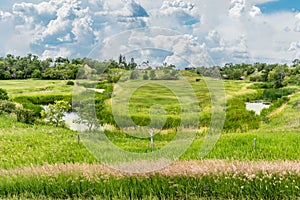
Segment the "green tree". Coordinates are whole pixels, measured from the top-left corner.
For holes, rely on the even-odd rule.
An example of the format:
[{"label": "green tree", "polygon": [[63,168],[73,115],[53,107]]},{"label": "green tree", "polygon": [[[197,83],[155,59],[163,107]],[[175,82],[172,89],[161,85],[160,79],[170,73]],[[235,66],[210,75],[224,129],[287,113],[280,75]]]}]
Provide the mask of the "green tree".
[{"label": "green tree", "polygon": [[144,75],[143,76],[143,80],[148,80],[149,79],[148,72],[149,71],[145,71]]},{"label": "green tree", "polygon": [[150,73],[150,78],[151,80],[155,79],[156,75],[155,71],[153,70],[151,70]]},{"label": "green tree", "polygon": [[135,80],[139,78],[139,74],[138,71],[135,70],[131,72],[130,77],[131,80]]},{"label": "green tree", "polygon": [[78,114],[79,118],[75,120],[74,119],[74,123],[87,125],[86,126],[88,127],[88,131],[92,131],[94,129],[99,127],[99,123],[96,116],[96,110],[94,102],[91,100],[86,100],[80,103],[82,104],[76,108],[76,113]]},{"label": "green tree", "polygon": [[42,109],[41,115],[45,120],[51,124],[56,126],[56,127],[65,125],[64,124],[64,122],[63,118],[65,114],[71,107],[69,103],[65,101],[55,101],[55,104],[49,104],[47,109],[43,110]]},{"label": "green tree", "polygon": [[39,69],[35,69],[32,74],[31,77],[34,78],[41,78],[41,73]]},{"label": "green tree", "polygon": [[288,67],[285,65],[278,65],[278,66],[274,68],[271,72],[269,72],[268,76],[268,80],[272,85],[275,88],[279,88],[285,86],[284,81],[284,79],[288,72]]},{"label": "green tree", "polygon": [[293,67],[300,66],[300,59],[297,59],[293,60],[292,64],[293,62]]}]

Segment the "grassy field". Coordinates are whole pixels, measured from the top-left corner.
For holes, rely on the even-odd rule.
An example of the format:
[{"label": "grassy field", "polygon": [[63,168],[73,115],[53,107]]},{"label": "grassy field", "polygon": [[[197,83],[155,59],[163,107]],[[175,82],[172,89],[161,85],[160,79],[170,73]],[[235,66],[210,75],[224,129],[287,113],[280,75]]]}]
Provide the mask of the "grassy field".
[{"label": "grassy field", "polygon": [[65,80],[37,80],[33,79],[29,80],[27,79],[25,80],[0,80],[0,87],[8,91],[9,91],[9,95],[10,97],[23,96],[37,95],[58,94],[71,94],[72,92],[72,86],[65,84],[68,82]]},{"label": "grassy field", "polygon": [[28,125],[16,122],[16,121],[13,117],[0,116],[0,156],[0,169],[10,169],[20,167],[42,165],[45,163],[55,164],[56,163],[81,162],[81,163],[85,162],[90,163],[96,160],[93,156],[92,157],[82,144],[78,145],[77,140],[77,133],[64,128],[57,128],[46,125]]},{"label": "grassy field", "polygon": [[[56,128],[43,123],[30,125],[17,122],[13,116],[0,114],[0,198],[33,198],[37,199],[60,198],[77,198],[81,199],[93,197],[100,199],[209,199],[217,198],[232,199],[293,199],[300,198],[299,194],[300,176],[299,168],[300,156],[300,118],[299,114],[300,104],[300,92],[291,95],[289,101],[271,115],[267,121],[261,121],[258,129],[241,132],[224,132],[210,153],[203,160],[198,157],[207,134],[208,127],[200,127],[195,133],[195,139],[185,153],[170,167],[181,169],[181,173],[177,173],[168,168],[164,172],[148,174],[123,174],[101,165],[82,143],[78,144],[77,133],[66,128]],[[166,87],[160,88],[161,83],[157,81],[143,86],[133,91],[129,109],[131,116],[139,115],[149,116],[149,108],[156,104],[161,104],[168,114],[175,116],[180,113],[180,101],[172,91]],[[18,80],[16,81],[0,81],[0,87],[6,89],[10,97],[44,95],[49,94],[71,94],[73,86],[67,86],[65,81]],[[149,138],[135,138],[120,131],[113,129],[105,132],[108,139],[118,147],[129,152],[146,153],[151,151]],[[207,113],[211,111],[210,101],[211,97],[205,81],[195,82],[197,75],[185,72],[184,73],[195,92],[201,111]],[[243,95],[255,93],[255,89],[247,89],[251,83],[245,81],[223,81],[227,100]],[[155,150],[163,149],[176,135],[175,129],[165,129],[154,136]],[[173,82],[175,88],[180,87],[181,82]],[[256,150],[252,145],[256,137]],[[201,169],[215,169],[216,171],[206,171]]]}]

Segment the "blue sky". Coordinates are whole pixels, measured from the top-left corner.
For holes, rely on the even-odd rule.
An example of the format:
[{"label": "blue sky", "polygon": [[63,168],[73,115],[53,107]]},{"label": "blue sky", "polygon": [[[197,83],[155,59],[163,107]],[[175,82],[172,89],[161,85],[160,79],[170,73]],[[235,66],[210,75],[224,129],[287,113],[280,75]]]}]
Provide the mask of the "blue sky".
[{"label": "blue sky", "polygon": [[261,4],[256,5],[261,9],[262,13],[267,13],[267,14],[271,13],[282,12],[287,12],[291,11],[293,12],[300,11],[300,1],[298,0],[278,0],[274,1]]},{"label": "blue sky", "polygon": [[[1,2],[0,9],[0,56],[4,56],[9,53],[22,56],[32,52],[42,58],[64,56],[69,58],[90,56],[100,60],[112,58],[116,59],[120,53],[129,55],[134,50],[138,62],[151,60],[153,65],[159,65],[166,62],[184,67],[189,63],[193,65],[222,65],[229,62],[238,63],[266,62],[271,63],[289,63],[296,58],[300,58],[300,0],[281,0],[277,1],[267,0],[231,0],[225,1],[213,0],[94,0],[14,0]],[[165,55],[161,52],[170,52]]]}]

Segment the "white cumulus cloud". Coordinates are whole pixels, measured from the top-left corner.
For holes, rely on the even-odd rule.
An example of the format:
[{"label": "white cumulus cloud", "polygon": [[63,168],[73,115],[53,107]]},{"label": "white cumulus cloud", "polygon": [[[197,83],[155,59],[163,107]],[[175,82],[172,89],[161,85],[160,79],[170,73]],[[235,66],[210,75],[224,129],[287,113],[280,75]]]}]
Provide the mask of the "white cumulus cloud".
[{"label": "white cumulus cloud", "polygon": [[[101,54],[104,58],[116,58],[120,53],[129,52],[135,49],[144,49],[130,54],[138,56],[141,62],[147,60],[152,53],[156,63],[165,62],[181,65],[186,65],[185,59],[196,65],[201,65],[201,59],[212,59],[217,64],[223,64],[229,62],[254,62],[258,61],[273,62],[286,62],[293,59],[299,55],[300,14],[289,12],[277,12],[270,14],[262,13],[257,5],[272,0],[255,0],[251,1],[239,0],[222,1],[218,0],[159,0],[155,1],[143,0],[52,0],[39,0],[23,1],[18,0],[3,4],[0,8],[0,25],[5,27],[0,30],[0,41],[2,45],[0,52],[2,56],[9,52],[24,55],[30,52],[46,57],[66,56],[71,57],[86,57],[93,48],[98,47],[107,51]],[[161,50],[147,50],[146,48],[168,49],[168,52]],[[128,30],[136,30],[123,34],[118,34]],[[108,39],[116,34],[113,41]]]}]

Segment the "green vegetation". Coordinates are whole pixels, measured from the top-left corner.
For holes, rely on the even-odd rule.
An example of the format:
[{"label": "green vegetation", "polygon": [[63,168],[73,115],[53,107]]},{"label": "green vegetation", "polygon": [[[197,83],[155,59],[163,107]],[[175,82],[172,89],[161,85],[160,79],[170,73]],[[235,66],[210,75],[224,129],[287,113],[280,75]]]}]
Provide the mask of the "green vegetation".
[{"label": "green vegetation", "polygon": [[228,174],[220,175],[190,176],[175,176],[153,175],[149,177],[141,177],[137,176],[125,177],[107,177],[99,175],[89,177],[79,174],[73,174],[69,175],[62,174],[54,176],[28,176],[24,175],[0,177],[0,196],[5,197],[14,197],[14,195],[23,198],[51,198],[55,199],[80,198],[112,199],[197,199],[201,198],[214,199],[293,199],[299,198],[299,187],[300,177],[296,177],[289,174],[285,175],[273,174],[275,175],[262,174],[258,174],[253,177],[249,177],[246,175],[234,175]]},{"label": "green vegetation", "polygon": [[49,123],[56,126],[56,127],[65,125],[63,118],[65,114],[65,113],[69,111],[71,107],[69,103],[65,101],[55,101],[54,104],[49,104],[46,110],[42,110],[41,113],[42,118]]},{"label": "green vegetation", "polygon": [[8,98],[7,91],[1,88],[0,89],[0,100],[8,100],[9,96]]},{"label": "green vegetation", "polygon": [[1,89],[2,88],[8,91],[9,91],[9,97],[12,98],[19,96],[37,96],[42,97],[40,96],[55,95],[71,95],[73,86],[67,85],[67,81],[63,80],[43,80],[31,79],[28,79],[24,80],[0,80]]},{"label": "green vegetation", "polygon": [[1,155],[0,162],[0,169],[11,169],[19,167],[43,165],[45,163],[53,164],[58,163],[65,163],[86,162],[90,163],[96,160],[88,152],[82,144],[78,145],[77,140],[77,134],[67,129],[61,128],[57,128],[47,125],[30,125],[18,122],[12,117],[0,115],[0,147],[1,145],[0,154]]},{"label": "green vegetation", "polygon": [[248,79],[254,82],[265,82],[261,83],[255,85],[265,88],[279,88],[289,85],[287,84],[300,85],[300,66],[299,59],[295,59],[290,67],[286,64],[268,64],[264,63],[244,64],[246,63],[241,64],[237,64],[227,63],[223,67],[217,66],[210,68],[200,67],[197,69],[197,73],[206,76],[216,77],[233,80],[243,80]]},{"label": "green vegetation", "polygon": [[[300,157],[300,117],[299,62],[294,62],[291,66],[275,64],[227,64],[223,67],[206,68],[202,66],[196,70],[172,70],[175,66],[164,64],[163,68],[147,70],[138,70],[133,58],[128,64],[125,58],[120,55],[119,61],[98,62],[87,58],[70,60],[63,58],[42,61],[32,55],[22,58],[10,55],[0,59],[0,79],[14,79],[0,81],[0,198],[88,198],[93,197],[101,199],[199,199],[223,198],[244,199],[291,199],[299,198],[300,173],[284,168],[284,172],[264,173],[258,170],[250,176],[246,170],[239,173],[227,172],[200,174],[162,174],[158,173],[138,175],[120,175],[113,173],[86,173],[60,170],[56,173],[40,174],[32,172],[22,173],[30,168],[35,169],[54,166],[67,165],[75,166],[99,163],[83,144],[84,137],[62,126],[62,117],[65,111],[69,110],[68,104],[73,103],[73,109],[80,117],[77,123],[84,124],[91,130],[97,128],[98,123],[108,128],[104,131],[105,137],[122,150],[138,153],[148,153],[152,151],[148,134],[140,138],[124,133],[128,130],[134,129],[131,123],[141,126],[149,126],[154,129],[161,129],[153,137],[155,145],[154,153],[164,148],[175,138],[179,128],[184,121],[184,133],[188,134],[191,129],[195,131],[195,138],[188,149],[178,159],[178,163],[198,161],[203,145],[208,138],[213,110],[212,101],[221,102],[220,97],[209,90],[219,90],[208,84],[210,81],[223,79],[226,99],[217,109],[223,109],[226,104],[226,117],[221,136],[212,150],[202,160],[211,162],[224,160],[230,163],[238,161],[242,163],[251,162],[255,163],[284,161],[298,164]],[[246,109],[245,102],[267,101],[271,106],[267,109],[263,109],[260,116]],[[42,112],[49,122],[41,118],[42,105],[49,105],[50,110]],[[76,86],[79,92],[77,97],[71,93]],[[94,92],[88,88],[104,89],[104,92]],[[104,157],[119,156],[101,152]],[[128,109],[128,113],[122,110],[124,105]],[[79,79],[75,81],[69,80],[75,78],[75,73]],[[178,140],[178,146],[185,142]],[[98,78],[96,73],[103,73]]]}]

